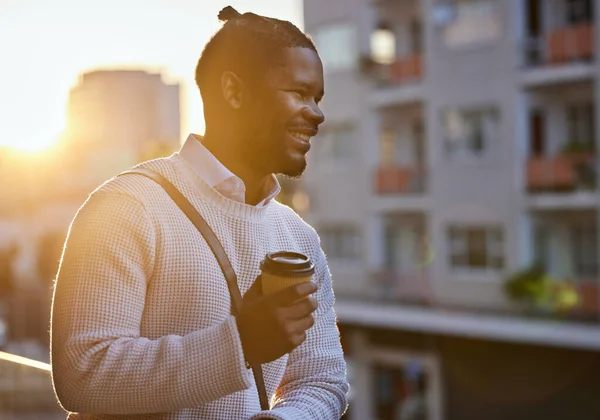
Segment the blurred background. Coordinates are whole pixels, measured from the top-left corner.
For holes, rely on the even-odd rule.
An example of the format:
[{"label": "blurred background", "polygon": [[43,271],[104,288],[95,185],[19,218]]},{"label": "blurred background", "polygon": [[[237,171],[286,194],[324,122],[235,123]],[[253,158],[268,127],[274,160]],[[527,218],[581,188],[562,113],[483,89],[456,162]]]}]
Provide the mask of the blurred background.
[{"label": "blurred background", "polygon": [[359,420],[600,419],[600,305],[598,232],[600,201],[598,179],[600,44],[594,25],[600,21],[600,7],[595,0],[260,0],[250,1],[130,0],[78,1],[0,0],[0,351],[0,419],[65,419],[54,397],[48,371],[48,326],[53,282],[69,222],[90,192],[105,180],[139,162],[173,153],[190,132],[203,133],[202,105],[192,75],[202,47],[219,27],[216,14],[225,5],[291,21],[314,37],[326,72],[325,121],[309,155],[309,169],[301,181],[282,180],[281,201],[291,206],[319,231],[333,277],[338,318],[351,386],[350,408],[345,418]]}]

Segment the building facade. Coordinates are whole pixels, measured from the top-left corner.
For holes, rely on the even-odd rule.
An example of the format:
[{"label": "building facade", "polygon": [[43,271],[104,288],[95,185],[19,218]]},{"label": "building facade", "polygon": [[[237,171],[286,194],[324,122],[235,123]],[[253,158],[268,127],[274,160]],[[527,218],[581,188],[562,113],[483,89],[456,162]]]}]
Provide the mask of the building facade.
[{"label": "building facade", "polygon": [[[318,229],[331,266],[337,298],[337,311],[354,381],[350,419],[595,418],[600,414],[583,395],[597,385],[572,380],[570,387],[559,381],[541,380],[561,370],[543,364],[552,359],[566,367],[575,359],[589,363],[569,370],[580,372],[599,372],[590,355],[600,351],[600,308],[598,227],[600,198],[598,182],[599,109],[600,88],[599,39],[594,25],[600,21],[600,7],[592,0],[333,0],[326,2],[304,0],[305,30],[314,38],[324,65],[327,89],[323,104],[326,120],[309,157],[310,168],[301,186],[311,200],[304,217]],[[494,382],[511,386],[512,381],[531,384],[519,393],[494,388]],[[559,417],[578,408],[581,416]],[[502,349],[525,359],[507,358]],[[574,392],[553,403],[560,392]],[[525,381],[523,364],[531,368]]]},{"label": "building facade", "polygon": [[16,291],[9,301],[9,310],[0,306],[0,318],[9,311],[9,327],[11,339],[20,340],[35,338],[47,340],[52,285],[69,225],[79,208],[90,193],[106,180],[142,161],[161,156],[167,156],[179,149],[181,139],[179,85],[165,83],[161,75],[131,70],[102,70],[83,74],[69,93],[66,128],[60,143],[43,155],[26,157],[7,151],[0,158],[0,173],[7,182],[2,186],[2,195],[8,199],[0,203],[0,250],[12,246],[19,250],[12,263]]}]

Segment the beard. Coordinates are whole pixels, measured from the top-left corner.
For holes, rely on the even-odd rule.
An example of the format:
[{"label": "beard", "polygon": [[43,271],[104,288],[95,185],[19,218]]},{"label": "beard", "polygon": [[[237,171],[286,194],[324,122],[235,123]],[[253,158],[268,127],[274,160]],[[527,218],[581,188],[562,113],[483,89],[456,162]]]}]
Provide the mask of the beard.
[{"label": "beard", "polygon": [[307,165],[306,159],[304,159],[300,162],[288,165],[286,169],[279,172],[279,174],[283,176],[292,180],[297,181],[301,178],[304,173],[306,169]]},{"label": "beard", "polygon": [[280,124],[276,124],[274,120],[265,120],[264,115],[262,119],[255,118],[252,124],[248,124],[247,135],[247,139],[242,146],[246,157],[253,168],[265,174],[271,174],[282,175],[291,179],[296,180],[300,179],[304,172],[307,166],[306,155],[294,150],[290,145],[288,141],[288,133],[286,127]]}]

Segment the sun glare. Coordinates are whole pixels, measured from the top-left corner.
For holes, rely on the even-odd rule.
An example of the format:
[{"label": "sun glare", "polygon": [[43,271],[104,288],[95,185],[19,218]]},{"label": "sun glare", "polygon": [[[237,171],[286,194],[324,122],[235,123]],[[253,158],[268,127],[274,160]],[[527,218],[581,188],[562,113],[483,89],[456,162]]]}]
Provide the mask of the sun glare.
[{"label": "sun glare", "polygon": [[[249,8],[241,0],[206,2],[187,0],[181,2],[134,0],[105,0],[101,2],[89,2],[78,0],[58,0],[51,2],[35,0],[14,0],[5,4],[0,0],[0,42],[3,64],[0,71],[0,146],[26,152],[41,152],[53,147],[66,125],[65,110],[70,88],[76,83],[78,75],[96,68],[114,68],[133,67],[146,70],[159,68],[162,74],[182,83],[182,133],[203,131],[202,106],[193,78],[193,70],[203,45],[219,26],[216,17],[218,10],[230,3],[241,10]],[[299,23],[292,1],[257,0],[252,8],[258,13],[272,14]],[[139,12],[143,7],[144,19],[139,20]],[[19,42],[1,42],[4,40],[16,40]]]},{"label": "sun glare", "polygon": [[[17,151],[31,153],[35,153],[47,151],[56,144],[61,134],[61,130],[56,128],[44,130],[44,125],[41,124],[37,127],[31,127],[27,125],[23,125],[21,129],[6,130],[10,127],[0,127],[0,147],[4,146]],[[32,120],[32,124],[36,124],[36,120]]]}]

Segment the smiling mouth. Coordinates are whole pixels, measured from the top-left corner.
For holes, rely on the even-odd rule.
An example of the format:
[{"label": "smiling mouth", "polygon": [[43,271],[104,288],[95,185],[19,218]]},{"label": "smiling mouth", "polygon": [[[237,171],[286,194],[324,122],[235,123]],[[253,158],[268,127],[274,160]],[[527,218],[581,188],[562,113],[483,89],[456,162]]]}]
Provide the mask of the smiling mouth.
[{"label": "smiling mouth", "polygon": [[288,133],[293,137],[308,144],[310,144],[310,139],[313,137],[303,132],[288,130]]}]

